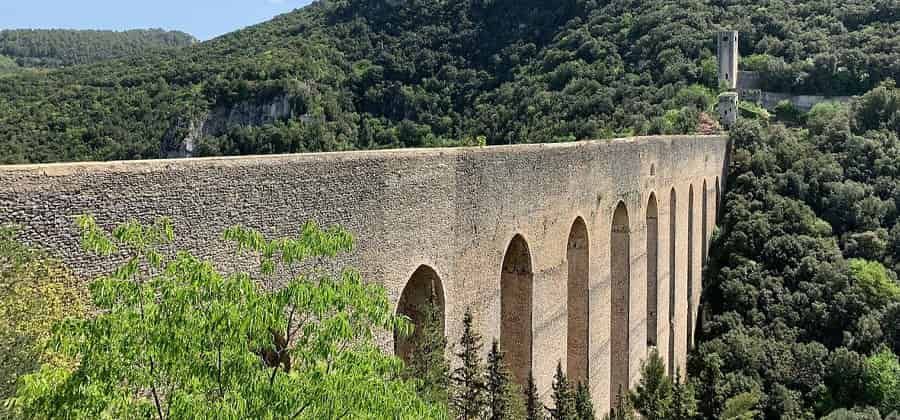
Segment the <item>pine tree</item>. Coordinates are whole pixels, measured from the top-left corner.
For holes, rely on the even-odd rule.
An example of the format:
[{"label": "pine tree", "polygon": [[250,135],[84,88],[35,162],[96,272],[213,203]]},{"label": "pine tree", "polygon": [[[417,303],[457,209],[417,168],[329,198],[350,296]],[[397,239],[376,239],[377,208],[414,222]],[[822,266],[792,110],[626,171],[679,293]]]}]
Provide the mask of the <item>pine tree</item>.
[{"label": "pine tree", "polygon": [[418,309],[422,315],[423,321],[420,329],[414,332],[413,348],[411,354],[415,355],[408,363],[405,375],[408,379],[416,380],[418,384],[417,389],[419,395],[425,400],[446,405],[448,400],[450,370],[446,355],[447,340],[443,333],[443,322],[442,315],[435,304],[436,298],[433,290],[427,303]]},{"label": "pine tree", "polygon": [[533,372],[529,372],[528,378],[525,391],[525,398],[526,420],[544,420],[545,418],[543,411],[543,407],[539,397],[533,374]]},{"label": "pine tree", "polygon": [[594,420],[595,418],[594,410],[588,385],[580,381],[576,388],[575,399],[575,404],[576,418],[580,420]]},{"label": "pine tree", "polygon": [[618,398],[615,406],[605,418],[609,420],[635,420],[634,408],[631,403],[631,398],[627,396],[624,390],[620,389]]},{"label": "pine tree", "polygon": [[575,420],[575,407],[573,391],[564,373],[560,362],[557,367],[553,385],[553,398],[555,406],[553,409],[549,409],[552,420]]},{"label": "pine tree", "polygon": [[485,408],[485,388],[483,370],[479,356],[482,346],[481,337],[473,328],[473,317],[470,309],[467,309],[463,321],[463,334],[460,340],[460,352],[455,355],[461,360],[460,367],[454,370],[451,380],[454,388],[453,395],[450,400],[450,404],[458,419],[465,420],[479,419]]},{"label": "pine tree", "polygon": [[681,381],[680,374],[676,376],[672,391],[672,409],[669,418],[673,420],[688,420],[698,418],[698,405],[695,390],[692,384],[687,381]]},{"label": "pine tree", "polygon": [[631,397],[634,407],[647,420],[665,420],[671,418],[673,394],[673,383],[666,373],[666,367],[655,348],[643,366],[641,379],[639,383]]},{"label": "pine tree", "polygon": [[521,418],[521,415],[517,416],[513,414],[521,410],[520,404],[516,404],[519,394],[512,383],[510,374],[503,360],[504,355],[499,349],[499,344],[497,340],[494,340],[488,358],[487,366],[486,385],[488,408],[487,418],[491,420],[503,420],[513,418]]}]

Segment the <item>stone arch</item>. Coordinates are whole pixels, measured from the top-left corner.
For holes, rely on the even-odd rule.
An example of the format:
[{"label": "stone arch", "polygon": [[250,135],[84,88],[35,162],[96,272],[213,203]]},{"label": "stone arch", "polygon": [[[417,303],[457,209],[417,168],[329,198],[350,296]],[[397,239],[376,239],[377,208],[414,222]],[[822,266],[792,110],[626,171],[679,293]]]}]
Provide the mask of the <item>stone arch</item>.
[{"label": "stone arch", "polygon": [[669,325],[668,356],[668,371],[671,376],[675,376],[675,343],[676,297],[677,271],[676,267],[677,253],[677,196],[676,189],[673,187],[670,193],[669,216],[669,282],[669,303],[668,307],[669,311],[668,321]]},{"label": "stone arch", "polygon": [[687,261],[687,343],[686,352],[692,348],[694,328],[694,309],[693,305],[694,301],[693,297],[695,284],[694,261],[694,228],[695,224],[694,217],[694,190],[693,185],[690,185],[688,196],[687,237],[687,252],[688,256]]},{"label": "stone arch", "polygon": [[655,193],[651,193],[648,201],[646,215],[646,268],[647,277],[646,281],[647,311],[647,343],[648,349],[658,347],[658,257],[659,253],[658,206]]},{"label": "stone arch", "polygon": [[718,176],[716,176],[715,181],[715,210],[714,212],[715,224],[718,224],[721,212],[721,200],[720,181]]},{"label": "stone arch", "polygon": [[575,383],[580,382],[587,383],[588,375],[588,347],[589,297],[589,244],[588,231],[584,219],[578,216],[571,227],[567,248],[568,277],[567,290],[567,376]]},{"label": "stone arch", "polygon": [[524,386],[532,368],[532,310],[533,288],[533,272],[531,254],[526,240],[520,235],[516,235],[511,241],[507,248],[503,262],[501,276],[501,313],[500,346],[505,353],[508,365],[515,381],[520,385]]},{"label": "stone arch", "polygon": [[630,304],[630,227],[628,211],[624,202],[619,202],[615,210],[612,223],[610,244],[611,248],[610,259],[612,294],[611,303],[611,391],[611,406],[614,406],[620,392],[625,392],[629,389],[630,329],[630,318],[629,314]]},{"label": "stone arch", "polygon": [[426,265],[422,265],[411,275],[401,295],[397,308],[397,314],[407,316],[412,322],[414,329],[412,334],[406,337],[400,336],[395,330],[394,337],[394,347],[395,355],[408,362],[415,356],[416,344],[421,338],[428,316],[427,311],[430,305],[435,312],[431,315],[437,317],[436,321],[443,334],[445,330],[445,304],[443,287],[440,278],[434,269]]},{"label": "stone arch", "polygon": [[702,267],[706,266],[708,254],[709,239],[708,234],[709,234],[708,203],[708,192],[707,182],[704,178],[702,190],[701,207],[701,250],[701,257]]}]

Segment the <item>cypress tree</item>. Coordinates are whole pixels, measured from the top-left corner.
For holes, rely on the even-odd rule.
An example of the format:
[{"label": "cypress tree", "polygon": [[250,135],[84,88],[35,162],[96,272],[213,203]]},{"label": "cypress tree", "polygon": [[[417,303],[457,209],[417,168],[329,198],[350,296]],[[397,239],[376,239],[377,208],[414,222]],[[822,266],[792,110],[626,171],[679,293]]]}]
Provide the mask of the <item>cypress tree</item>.
[{"label": "cypress tree", "polygon": [[632,402],[639,413],[647,420],[665,420],[671,417],[673,398],[673,382],[666,373],[666,368],[657,351],[653,350],[650,357],[643,365],[641,379],[632,396]]},{"label": "cypress tree", "polygon": [[631,403],[631,398],[627,395],[625,391],[620,388],[619,394],[615,406],[605,418],[611,420],[635,420],[634,408]]},{"label": "cypress tree", "polygon": [[526,420],[544,420],[545,418],[535,382],[533,375],[533,372],[530,372],[528,378],[525,391],[525,398]]},{"label": "cypress tree", "polygon": [[417,392],[425,400],[446,405],[449,397],[448,393],[450,370],[446,354],[447,340],[443,333],[443,317],[436,305],[436,297],[433,290],[428,302],[419,309],[423,319],[422,327],[414,333],[412,357],[407,366],[406,377],[418,381]]},{"label": "cypress tree", "polygon": [[515,416],[514,413],[521,410],[519,404],[515,404],[519,394],[515,392],[515,388],[511,381],[510,374],[503,360],[504,355],[499,349],[499,344],[497,340],[494,340],[488,357],[486,383],[488,406],[487,418],[491,420],[503,420],[513,418],[521,418],[521,416]]},{"label": "cypress tree", "polygon": [[557,367],[553,385],[553,399],[555,406],[553,409],[549,409],[552,420],[575,420],[575,404],[573,392],[564,373],[560,362]]},{"label": "cypress tree", "polygon": [[576,388],[575,399],[575,404],[576,418],[580,420],[594,420],[595,416],[589,389],[588,385],[581,382],[580,381]]},{"label": "cypress tree", "polygon": [[671,420],[690,420],[698,417],[698,405],[695,390],[692,384],[687,381],[682,381],[679,373],[674,383],[672,393],[672,410],[670,416]]},{"label": "cypress tree", "polygon": [[484,411],[485,401],[484,392],[485,388],[483,370],[479,356],[482,346],[481,337],[473,328],[473,317],[470,309],[467,309],[463,320],[464,331],[459,343],[460,352],[455,355],[460,359],[461,363],[451,376],[454,390],[453,395],[450,400],[450,404],[458,419],[465,420],[471,420],[478,419]]}]

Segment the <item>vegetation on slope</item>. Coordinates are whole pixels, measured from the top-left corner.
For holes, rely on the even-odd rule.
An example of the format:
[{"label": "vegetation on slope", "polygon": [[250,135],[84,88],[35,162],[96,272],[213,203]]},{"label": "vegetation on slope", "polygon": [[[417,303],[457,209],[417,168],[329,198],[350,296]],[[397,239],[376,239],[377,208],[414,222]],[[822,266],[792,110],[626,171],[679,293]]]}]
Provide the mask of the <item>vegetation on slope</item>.
[{"label": "vegetation on slope", "polygon": [[[620,400],[609,418],[630,420],[635,409],[647,418],[674,419],[883,419],[900,410],[900,291],[896,272],[900,269],[900,89],[888,82],[863,96],[851,107],[824,103],[799,119],[797,128],[743,120],[732,132],[734,148],[721,231],[716,236],[708,269],[701,337],[690,357],[688,383],[666,377],[661,360],[655,356],[646,361],[641,382],[630,398]],[[392,316],[382,289],[365,287],[345,271],[333,278],[324,271],[301,272],[322,279],[311,284],[301,278],[283,288],[263,287],[246,275],[225,278],[208,265],[184,253],[167,262],[150,244],[170,242],[171,229],[164,221],[154,226],[124,225],[112,233],[120,246],[130,247],[140,257],[91,285],[93,304],[106,311],[88,319],[68,321],[53,331],[55,354],[39,371],[23,378],[11,407],[20,415],[52,416],[58,410],[88,418],[105,410],[123,416],[168,418],[159,408],[172,404],[172,419],[200,409],[237,416],[285,413],[305,407],[313,417],[335,417],[334,406],[315,401],[340,401],[352,381],[354,395],[383,395],[376,401],[356,399],[339,404],[365,416],[376,410],[395,410],[398,416],[478,418],[524,418],[580,419],[593,415],[584,385],[570,383],[559,369],[550,406],[543,407],[534,389],[512,390],[501,352],[492,351],[486,364],[481,357],[482,342],[468,315],[452,372],[449,367],[440,316],[425,307],[426,324],[413,353],[419,357],[403,368],[399,360],[381,354],[371,340],[377,329],[408,330],[408,324]],[[257,232],[234,228],[225,237],[259,256],[264,274],[314,255],[330,257],[347,249],[349,238],[341,229],[324,232],[308,224],[298,238],[267,242]],[[278,340],[293,335],[288,307],[321,319],[316,328],[303,329],[309,340]],[[89,218],[81,221],[88,249],[105,253],[115,249]],[[324,359],[334,362],[314,374],[330,378],[323,389],[296,366],[320,366]],[[152,399],[155,378],[178,392],[164,404]],[[327,395],[299,408],[295,404],[302,395]],[[359,344],[333,354],[335,341]],[[391,388],[389,394],[377,394],[367,386]],[[103,352],[87,351],[111,340]],[[275,397],[282,405],[261,405]],[[363,299],[345,302],[340,296]]]},{"label": "vegetation on slope", "polygon": [[690,371],[700,393],[701,409],[707,417],[716,418],[726,409],[725,400],[743,392],[758,395],[764,418],[813,419],[839,409],[871,406],[876,414],[856,418],[876,419],[900,410],[900,378],[897,367],[900,344],[900,287],[896,274],[900,269],[900,137],[900,90],[888,83],[864,95],[855,106],[820,105],[807,116],[804,129],[744,121],[733,132],[734,149],[721,231],[712,246],[706,286],[701,345],[691,356]]},{"label": "vegetation on slope", "polygon": [[156,29],[146,30],[132,30],[120,32],[92,30],[34,29],[0,30],[0,54],[14,60],[20,67],[29,67],[50,68],[90,63],[144,53],[154,50],[185,47],[195,43],[196,39],[186,33]]},{"label": "vegetation on slope", "polygon": [[63,265],[41,252],[19,243],[15,238],[16,231],[8,227],[0,227],[0,418],[8,418],[11,414],[1,402],[14,394],[19,377],[34,370],[42,363],[52,360],[43,348],[51,334],[53,324],[69,316],[76,316],[84,314],[88,292]]},{"label": "vegetation on slope", "polygon": [[[789,63],[821,62],[828,55],[831,73],[816,72],[815,81],[841,77],[844,68],[866,68],[865,78],[856,70],[841,89],[861,94],[887,77],[899,77],[895,4],[889,0],[857,0],[852,10],[879,10],[885,13],[846,13],[852,8],[821,1],[716,2],[661,0],[564,0],[551,3],[536,0],[450,1],[329,0],[193,47],[56,71],[40,77],[21,75],[0,84],[0,159],[7,162],[164,157],[166,148],[193,133],[199,155],[290,152],[472,144],[482,135],[489,144],[562,141],[627,134],[695,132],[699,113],[710,110],[716,88],[715,29],[734,28],[742,31],[742,51],[768,54]],[[286,95],[291,99],[292,115],[263,124],[236,124],[199,130],[211,110],[226,110],[266,103]]]},{"label": "vegetation on slope", "polygon": [[[260,261],[260,276],[241,273],[226,275],[186,252],[169,253],[174,236],[172,224],[164,218],[149,226],[130,221],[106,233],[89,216],[79,220],[85,249],[107,256],[121,251],[130,257],[121,267],[90,284],[92,306],[97,310],[89,317],[67,319],[54,328],[51,351],[57,357],[42,365],[38,371],[21,378],[15,397],[7,402],[15,415],[24,418],[124,419],[255,418],[330,419],[351,418],[441,419],[443,408],[418,397],[414,381],[400,379],[401,361],[382,352],[375,342],[375,332],[395,328],[408,333],[409,322],[393,315],[384,287],[364,283],[356,271],[333,266],[326,261],[351,250],[354,239],[342,228],[321,229],[313,223],[304,224],[297,236],[268,241],[259,232],[238,227],[228,229],[223,238]],[[287,283],[277,287],[271,276],[277,269],[292,275]]]}]

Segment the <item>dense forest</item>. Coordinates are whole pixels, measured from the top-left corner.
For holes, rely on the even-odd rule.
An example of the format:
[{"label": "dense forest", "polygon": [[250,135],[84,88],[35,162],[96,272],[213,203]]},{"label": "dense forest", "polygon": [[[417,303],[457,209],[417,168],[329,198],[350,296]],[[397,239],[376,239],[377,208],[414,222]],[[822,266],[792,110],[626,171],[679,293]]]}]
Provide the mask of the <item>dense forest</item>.
[{"label": "dense forest", "polygon": [[[765,85],[773,90],[859,96],[851,104],[820,103],[807,114],[782,105],[771,114],[749,111],[730,133],[733,149],[720,223],[710,248],[696,348],[690,353],[687,378],[668,378],[658,357],[646,361],[641,382],[608,417],[631,420],[635,411],[647,419],[759,419],[898,420],[900,413],[900,90],[893,80],[900,80],[900,5],[896,0],[723,2],[679,1],[504,0],[430,1],[337,0],[321,2],[263,24],[188,48],[151,51],[96,63],[0,76],[0,158],[12,162],[159,157],[187,136],[195,140],[195,153],[205,155],[563,141],[631,134],[696,132],[710,117],[717,93],[714,30],[739,29],[745,69],[761,71]],[[259,287],[275,269],[302,270],[307,258],[330,259],[353,248],[349,232],[306,224],[296,237],[271,239],[237,226],[222,235],[239,252],[258,255],[261,273],[228,276],[184,252],[166,260],[158,249],[171,243],[172,228],[164,218],[149,226],[130,222],[106,233],[88,216],[78,220],[87,250],[105,255],[129,248],[137,257],[85,288],[48,255],[18,243],[13,229],[0,228],[0,315],[0,396],[7,399],[0,416],[55,417],[180,418],[196,413],[228,417],[365,418],[375,412],[399,418],[512,418],[570,420],[595,418],[585,387],[557,374],[549,401],[540,401],[535,388],[514,389],[497,346],[483,341],[467,315],[461,340],[449,344],[428,307],[425,328],[416,331],[416,359],[404,361],[382,354],[374,339],[379,328],[410,334],[408,322],[392,313],[384,289],[366,285],[351,268],[315,273],[316,282],[302,275],[282,288]],[[286,315],[295,311],[322,321],[298,330]],[[291,110],[280,115],[248,115],[282,100]],[[0,73],[19,64],[0,56]],[[99,316],[83,316],[86,307],[103,308]]]},{"label": "dense forest", "polygon": [[186,33],[175,31],[165,31],[161,29],[117,31],[51,29],[47,30],[33,29],[0,30],[0,72],[12,61],[20,68],[51,68],[98,62],[156,50],[178,48],[194,44],[198,41]]},{"label": "dense forest", "polygon": [[[755,56],[749,65],[786,89],[838,89],[841,93],[862,94],[887,78],[900,76],[897,2],[892,0],[824,1],[629,1],[564,0],[556,2],[511,0],[435,2],[427,1],[327,0],[231,34],[181,50],[161,51],[36,75],[26,73],[0,82],[0,155],[5,163],[164,157],[189,137],[196,156],[452,145],[548,142],[638,134],[694,132],[712,105],[717,91],[714,30],[726,28],[740,29],[742,53]],[[288,101],[290,111],[265,116],[265,104]]]},{"label": "dense forest", "polygon": [[767,419],[815,419],[841,409],[830,418],[876,420],[900,411],[900,284],[897,277],[900,268],[900,91],[891,81],[863,95],[853,107],[822,103],[798,121],[769,125],[746,119],[731,134],[734,146],[721,229],[710,248],[711,253],[704,291],[704,317],[699,347],[690,355],[690,377],[697,385],[701,412],[708,418],[719,418],[727,399],[743,392],[758,396],[761,415]]}]

